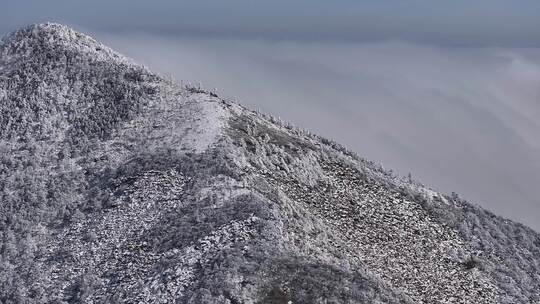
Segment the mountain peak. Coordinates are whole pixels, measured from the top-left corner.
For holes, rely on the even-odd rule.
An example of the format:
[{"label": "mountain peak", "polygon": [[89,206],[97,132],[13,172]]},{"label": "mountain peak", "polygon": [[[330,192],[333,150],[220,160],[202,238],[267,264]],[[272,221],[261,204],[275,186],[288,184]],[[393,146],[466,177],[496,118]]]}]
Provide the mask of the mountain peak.
[{"label": "mountain peak", "polygon": [[[100,134],[108,134],[116,124],[130,117],[142,107],[155,92],[159,77],[90,37],[61,24],[53,23],[41,23],[27,26],[4,37],[0,43],[0,137],[21,138],[31,134],[40,138],[65,138],[57,132],[63,128],[51,127],[51,124],[62,124],[65,131],[74,134],[80,131],[82,126],[100,120],[102,124],[100,128],[90,127]],[[92,133],[86,127],[86,134]],[[81,136],[74,135],[73,140]],[[103,121],[111,122],[103,125]]]},{"label": "mountain peak", "polygon": [[[128,64],[133,64],[130,60],[116,52],[89,36],[81,33],[65,25],[51,22],[47,22],[29,25],[13,32],[2,39],[0,43],[0,54],[4,57],[8,56],[7,61],[19,58],[35,57],[36,52],[50,52],[67,51],[79,53],[81,55],[90,56],[97,60],[113,60]],[[6,57],[2,59],[6,62]]]},{"label": "mountain peak", "polygon": [[53,22],[44,22],[42,23],[35,23],[21,29],[21,31],[31,31],[32,34],[36,36],[50,34],[64,36],[70,36],[79,34],[80,35],[84,35],[79,33],[74,30],[68,26],[61,24]]},{"label": "mountain peak", "polygon": [[537,303],[540,299],[540,235],[526,227],[498,217],[455,196],[446,196],[406,180],[401,180],[353,154],[337,144],[222,99],[199,88],[185,88],[164,79],[135,64],[125,64],[125,58],[89,37],[57,23],[31,25],[6,37],[0,45],[0,265],[0,303],[284,303]]}]

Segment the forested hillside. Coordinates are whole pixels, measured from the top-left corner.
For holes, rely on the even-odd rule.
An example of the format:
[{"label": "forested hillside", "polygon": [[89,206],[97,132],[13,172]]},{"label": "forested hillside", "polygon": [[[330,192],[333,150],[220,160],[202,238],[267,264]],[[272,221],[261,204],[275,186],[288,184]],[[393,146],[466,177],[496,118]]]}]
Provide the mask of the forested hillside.
[{"label": "forested hillside", "polygon": [[430,303],[540,303],[540,235],[525,226],[499,217],[454,195],[442,195],[409,178],[398,177],[337,144],[264,114],[258,113],[199,88],[184,87],[149,71],[87,36],[62,25],[47,23],[29,26],[4,37],[0,44],[0,303]]}]

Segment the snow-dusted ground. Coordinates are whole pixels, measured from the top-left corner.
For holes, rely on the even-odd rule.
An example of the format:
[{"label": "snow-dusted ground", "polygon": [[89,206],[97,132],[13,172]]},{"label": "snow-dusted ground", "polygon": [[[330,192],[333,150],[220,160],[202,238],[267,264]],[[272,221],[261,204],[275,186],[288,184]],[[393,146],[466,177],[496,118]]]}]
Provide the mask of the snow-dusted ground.
[{"label": "snow-dusted ground", "polygon": [[197,88],[180,87],[115,53],[88,37],[56,24],[30,26],[8,37],[0,46],[4,68],[0,73],[0,186],[2,190],[1,218],[0,303],[430,303],[537,303],[540,299],[540,236],[526,227],[495,216],[454,196],[447,197],[412,181],[396,177],[333,142],[291,127],[267,115],[256,113]]}]

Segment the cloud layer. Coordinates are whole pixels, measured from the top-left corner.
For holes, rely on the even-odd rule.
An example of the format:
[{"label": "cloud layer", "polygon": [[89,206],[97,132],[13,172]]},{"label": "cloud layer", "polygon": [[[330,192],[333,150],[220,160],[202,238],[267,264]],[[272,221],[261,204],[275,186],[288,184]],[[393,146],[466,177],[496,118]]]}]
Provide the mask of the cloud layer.
[{"label": "cloud layer", "polygon": [[365,157],[379,162],[403,175],[411,172],[414,177],[441,191],[457,192],[467,199],[505,216],[524,222],[538,230],[540,226],[536,215],[540,214],[540,202],[536,188],[540,180],[540,49],[478,48],[438,47],[400,42],[356,43],[273,42],[268,40],[232,39],[164,39],[153,36],[114,36],[98,33],[109,45],[163,73],[172,75],[179,80],[202,83],[204,87],[215,88],[223,95],[235,99],[253,108],[259,108],[343,143]]}]

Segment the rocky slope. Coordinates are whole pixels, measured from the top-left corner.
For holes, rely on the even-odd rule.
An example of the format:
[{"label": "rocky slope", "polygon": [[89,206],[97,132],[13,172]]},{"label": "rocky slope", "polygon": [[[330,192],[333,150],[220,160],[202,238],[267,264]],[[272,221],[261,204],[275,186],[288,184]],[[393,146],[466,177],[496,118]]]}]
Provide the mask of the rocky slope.
[{"label": "rocky slope", "polygon": [[540,235],[525,226],[499,217],[458,198],[437,193],[409,179],[398,178],[335,143],[246,108],[198,88],[180,86],[153,73],[90,38],[61,25],[49,23],[30,26],[5,37],[0,44],[0,303],[455,303],[540,303]]}]

